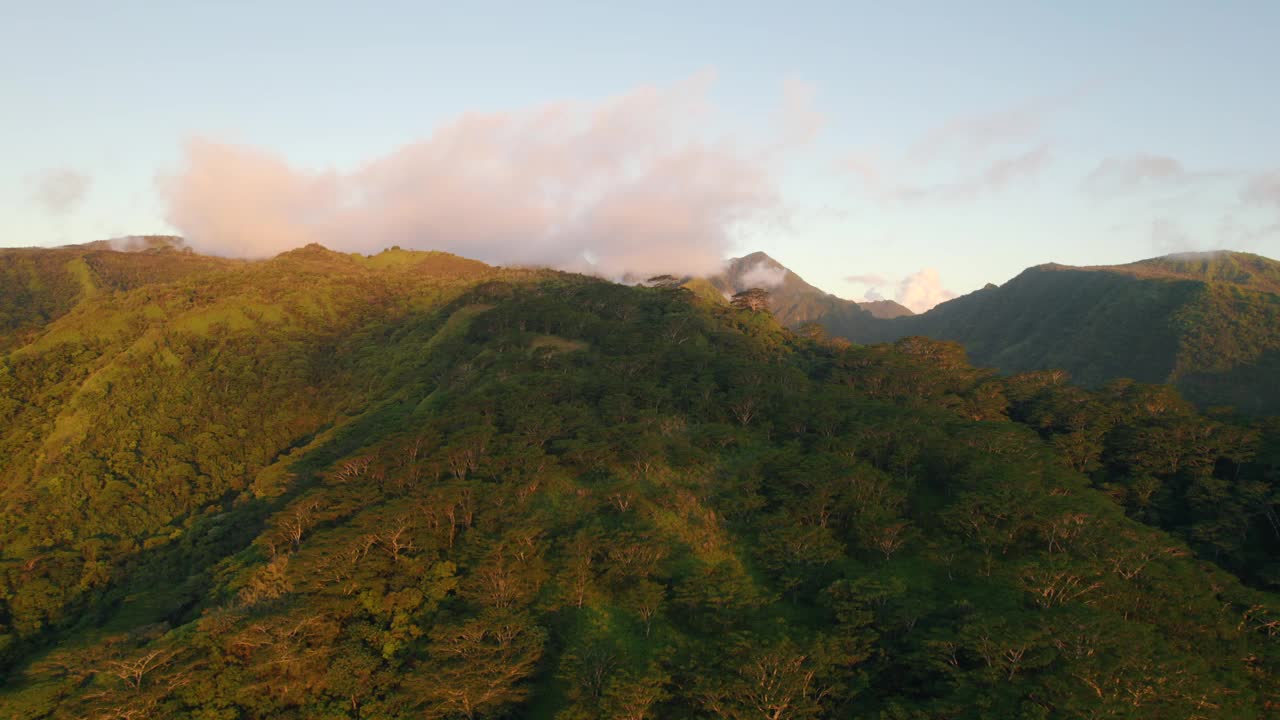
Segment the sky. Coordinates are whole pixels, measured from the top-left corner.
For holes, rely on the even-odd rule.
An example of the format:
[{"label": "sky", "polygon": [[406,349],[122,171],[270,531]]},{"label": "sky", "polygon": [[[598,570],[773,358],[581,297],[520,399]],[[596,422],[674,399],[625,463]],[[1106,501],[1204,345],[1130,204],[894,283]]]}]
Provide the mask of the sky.
[{"label": "sky", "polygon": [[0,0],[0,245],[58,245],[133,234],[176,233],[207,253],[262,257],[308,242],[367,254],[391,245],[443,249],[503,264],[545,264],[606,274],[713,271],[724,258],[762,249],[815,285],[848,299],[892,298],[919,310],[1042,263],[1115,264],[1174,252],[1233,249],[1280,257],[1280,93],[1273,92],[1280,61],[1280,2],[802,2],[492,3],[376,2],[80,2]]}]

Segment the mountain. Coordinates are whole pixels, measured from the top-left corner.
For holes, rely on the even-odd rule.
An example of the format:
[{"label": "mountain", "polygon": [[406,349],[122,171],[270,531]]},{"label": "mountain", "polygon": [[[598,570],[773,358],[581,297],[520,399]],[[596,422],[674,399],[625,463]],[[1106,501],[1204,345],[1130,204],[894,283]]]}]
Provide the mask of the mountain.
[{"label": "mountain", "polygon": [[1149,383],[1170,383],[1201,406],[1228,405],[1253,414],[1280,413],[1280,302],[1280,263],[1257,255],[1221,252],[1173,255],[1120,266],[1075,267],[1053,264],[1032,267],[1000,287],[991,286],[942,304],[927,313],[877,324],[825,322],[834,332],[859,342],[885,342],[915,334],[961,342],[975,363],[1008,372],[1056,368],[1067,370],[1075,381],[1094,388],[1121,377]]},{"label": "mountain", "polygon": [[914,314],[910,309],[892,300],[883,299],[880,300],[857,302],[857,306],[868,312],[873,316],[880,319],[891,319],[910,316]]},{"label": "mountain", "polygon": [[[105,293],[128,290],[142,284],[174,280],[207,271],[230,266],[236,262],[183,252],[181,239],[162,236],[147,236],[50,249],[40,248],[0,249],[0,351],[21,343],[23,339],[68,312],[81,301]],[[119,252],[115,248],[129,246],[134,252]]]},{"label": "mountain", "polygon": [[394,249],[372,256],[340,254],[312,244],[260,262],[226,261],[164,247],[126,253],[100,247],[4,251],[13,326],[0,373],[0,718],[419,718],[1268,717],[1280,704],[1280,536],[1273,530],[1280,493],[1280,425],[1202,415],[1167,387],[1119,383],[1093,392],[1050,372],[1001,376],[969,366],[959,345],[916,337],[870,348],[824,341],[690,288],[625,286],[556,271],[499,268],[451,255]]},{"label": "mountain", "polygon": [[816,288],[764,252],[755,252],[743,257],[729,260],[724,271],[709,281],[724,294],[731,294],[755,287],[762,288],[770,292],[770,306],[775,317],[786,327],[797,327],[809,322],[834,322],[837,317],[849,327],[859,327],[876,318],[886,319],[912,315],[909,309],[893,301],[883,300],[860,303],[843,299]]}]

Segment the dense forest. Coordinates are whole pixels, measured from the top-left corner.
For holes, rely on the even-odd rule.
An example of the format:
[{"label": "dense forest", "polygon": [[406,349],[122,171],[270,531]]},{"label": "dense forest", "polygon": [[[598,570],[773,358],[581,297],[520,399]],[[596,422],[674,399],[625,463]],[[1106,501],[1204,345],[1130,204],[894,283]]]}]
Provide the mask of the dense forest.
[{"label": "dense forest", "polygon": [[729,303],[669,281],[631,287],[554,271],[498,269],[450,255],[392,250],[367,258],[309,246],[260,263],[204,258],[163,245],[130,254],[99,248],[0,251],[0,701],[2,718],[848,718],[1266,718],[1280,712],[1280,420],[1198,409],[1171,387],[1118,380],[1083,388],[1055,369],[1004,376],[972,367],[959,344],[913,336],[869,347],[830,337],[815,323],[788,330],[758,303]]},{"label": "dense forest", "polygon": [[848,312],[830,314],[819,319],[833,333],[861,342],[886,342],[915,334],[962,343],[976,364],[1011,372],[1051,369],[1067,369],[1075,382],[1095,388],[1120,378],[1172,385],[1203,408],[1226,405],[1258,415],[1280,415],[1280,309],[1280,262],[1247,253],[1218,252],[1172,255],[1124,265],[1082,268],[1051,264],[1029,269],[1000,287],[994,285],[945,303],[922,315],[875,321]]}]

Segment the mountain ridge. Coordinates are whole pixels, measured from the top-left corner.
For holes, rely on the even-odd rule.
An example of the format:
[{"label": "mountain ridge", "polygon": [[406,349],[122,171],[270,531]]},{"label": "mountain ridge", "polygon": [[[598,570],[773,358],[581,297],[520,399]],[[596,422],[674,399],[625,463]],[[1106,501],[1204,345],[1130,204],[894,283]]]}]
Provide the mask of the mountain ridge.
[{"label": "mountain ridge", "polygon": [[1267,378],[1280,371],[1280,283],[1280,262],[1249,253],[1221,253],[1165,256],[1117,266],[1074,267],[1050,263],[1029,268],[1001,286],[990,286],[940,304],[922,315],[852,328],[836,327],[833,331],[857,342],[886,342],[914,334],[962,342],[976,363],[1009,372],[1061,368],[1092,388],[1125,376],[1142,382],[1174,384],[1203,406],[1232,405],[1245,412],[1263,414],[1280,412],[1280,394]]},{"label": "mountain ridge", "polygon": [[[34,720],[93,717],[242,718],[691,717],[1059,716],[1263,717],[1280,698],[1280,657],[1268,632],[1280,616],[1280,576],[1265,503],[1280,466],[1280,428],[1205,417],[1164,386],[1124,385],[1093,393],[1045,372],[1002,377],[969,365],[959,345],[917,337],[863,348],[785,329],[770,313],[738,308],[671,283],[632,287],[568,273],[493,267],[448,255],[391,250],[365,258],[309,245],[261,262],[220,263],[194,274],[141,253],[80,260],[130,280],[128,287],[81,294],[64,252],[31,265],[58,278],[76,304],[0,357],[0,717]],[[784,706],[761,699],[760,672],[787,698]]]}]

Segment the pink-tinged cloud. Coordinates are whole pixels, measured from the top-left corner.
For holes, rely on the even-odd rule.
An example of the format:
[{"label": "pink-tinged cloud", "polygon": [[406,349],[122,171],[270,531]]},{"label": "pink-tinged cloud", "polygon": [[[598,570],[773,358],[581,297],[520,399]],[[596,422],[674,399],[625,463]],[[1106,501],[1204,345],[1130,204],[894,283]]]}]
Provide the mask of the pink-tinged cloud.
[{"label": "pink-tinged cloud", "polygon": [[501,264],[535,264],[594,271],[606,275],[675,273],[708,274],[719,270],[737,224],[779,211],[778,191],[765,152],[741,148],[726,139],[710,139],[698,120],[710,108],[706,98],[712,78],[704,74],[668,88],[645,87],[601,102],[561,102],[519,111],[465,114],[423,139],[351,171],[301,169],[265,151],[206,140],[190,141],[182,168],[160,181],[170,220],[200,252],[261,258],[313,241],[343,251],[374,252],[389,246],[440,249]]},{"label": "pink-tinged cloud", "polygon": [[956,293],[944,287],[938,270],[934,268],[925,268],[907,277],[900,282],[895,298],[898,303],[907,307],[917,314],[925,312],[940,303],[957,297]]},{"label": "pink-tinged cloud", "polygon": [[65,215],[75,210],[83,201],[87,195],[91,184],[91,178],[85,174],[66,168],[47,170],[30,178],[30,200],[50,215]]}]

